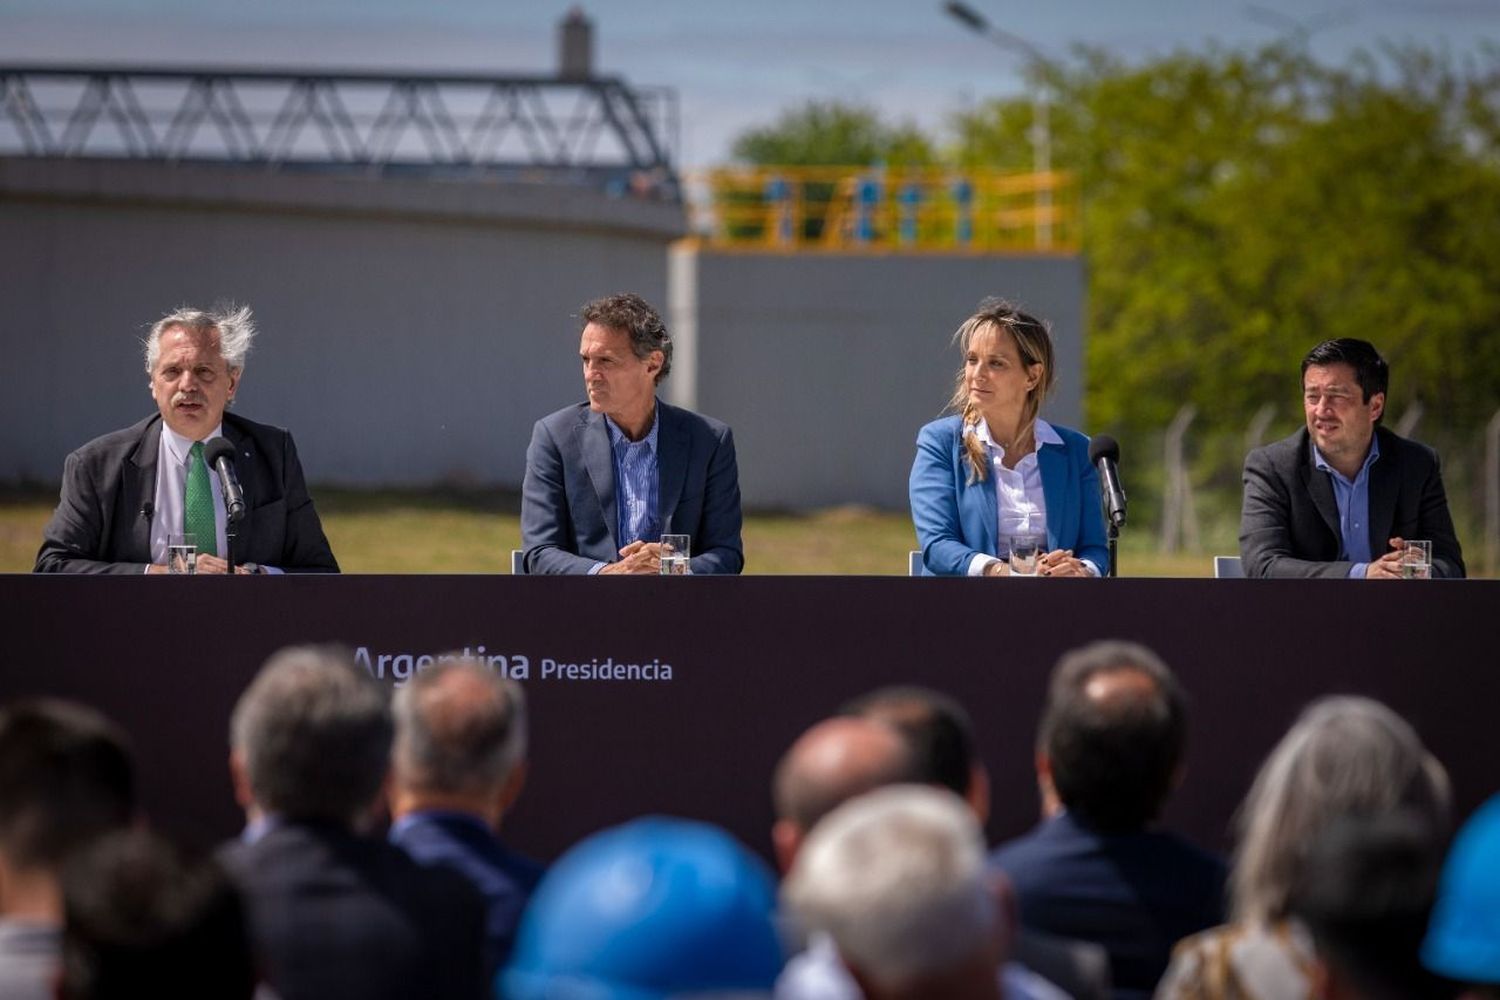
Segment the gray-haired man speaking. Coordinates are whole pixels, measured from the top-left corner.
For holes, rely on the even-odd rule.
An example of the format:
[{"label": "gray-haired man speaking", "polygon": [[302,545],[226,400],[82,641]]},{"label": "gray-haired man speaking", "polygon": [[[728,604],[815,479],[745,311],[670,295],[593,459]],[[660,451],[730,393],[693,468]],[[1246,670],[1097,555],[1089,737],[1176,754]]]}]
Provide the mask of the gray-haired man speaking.
[{"label": "gray-haired man speaking", "polygon": [[[99,437],[67,456],[59,504],[45,530],[35,572],[140,574],[165,572],[170,534],[193,533],[197,548],[197,573],[225,573],[232,557],[237,572],[335,572],[339,571],[305,484],[296,450],[289,432],[226,413],[235,396],[255,333],[250,309],[231,307],[216,311],[181,308],[156,322],[147,337],[145,355],[150,391],[160,413],[127,428]],[[221,484],[204,457],[205,443],[223,436],[233,447],[231,460],[244,496],[244,514],[235,527],[232,552],[228,518]]]}]

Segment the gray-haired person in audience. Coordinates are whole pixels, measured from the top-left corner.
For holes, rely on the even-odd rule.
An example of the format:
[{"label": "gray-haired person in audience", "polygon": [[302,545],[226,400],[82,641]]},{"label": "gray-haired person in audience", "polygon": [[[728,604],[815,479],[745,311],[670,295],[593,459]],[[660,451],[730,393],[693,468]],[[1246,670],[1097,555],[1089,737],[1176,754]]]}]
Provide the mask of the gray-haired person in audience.
[{"label": "gray-haired person in audience", "polygon": [[[877,717],[843,716],[816,723],[794,743],[778,764],[773,791],[777,817],[771,833],[778,862],[785,874],[794,867],[807,839],[836,808],[871,791],[898,784],[940,784],[931,767],[933,758],[922,752],[908,734]],[[777,1000],[859,1000],[860,988],[844,966],[828,933],[808,927],[806,950],[791,959],[776,985]],[[1005,983],[1005,995],[1012,1000],[1054,1000],[1063,996],[1051,983],[1015,962],[1006,961],[990,970]],[[1008,886],[998,879],[995,890],[1008,899]],[[856,710],[872,709],[871,703],[855,702]],[[913,689],[903,689],[903,700],[909,704]],[[887,704],[883,695],[877,702]]]},{"label": "gray-haired person in audience", "polygon": [[1005,959],[1013,929],[1006,906],[986,872],[984,838],[972,811],[954,793],[928,786],[900,785],[877,790],[838,807],[811,832],[783,886],[783,900],[807,926],[827,934],[866,1000],[900,1000],[937,997],[997,1000],[1004,994],[995,972]]},{"label": "gray-haired person in audience", "polygon": [[542,866],[505,846],[498,834],[502,820],[521,792],[526,772],[527,722],[526,703],[522,686],[476,660],[459,658],[427,668],[398,690],[393,701],[396,729],[391,806],[393,821],[389,838],[421,863],[447,865],[466,877],[486,899],[486,958],[491,978],[508,957],[521,913],[543,873]]},{"label": "gray-haired person in audience", "polygon": [[10,1000],[50,1000],[58,972],[63,912],[60,878],[66,864],[98,839],[129,824],[135,815],[135,773],[123,731],[92,709],[60,701],[40,700],[14,703],[0,710],[0,996]]},{"label": "gray-haired person in audience", "polygon": [[404,1000],[409,997],[472,998],[484,990],[483,903],[467,880],[448,869],[422,866],[397,847],[367,832],[381,805],[390,762],[393,726],[387,693],[342,650],[332,647],[293,647],[274,654],[238,701],[231,719],[231,770],[237,799],[245,809],[248,825],[242,838],[221,852],[221,859],[247,899],[253,943],[266,978],[283,1000]]},{"label": "gray-haired person in audience", "polygon": [[1310,847],[1338,821],[1349,816],[1372,818],[1407,809],[1434,830],[1447,827],[1450,795],[1447,774],[1407,722],[1384,705],[1364,697],[1338,696],[1321,699],[1308,706],[1264,762],[1238,814],[1240,835],[1230,880],[1231,923],[1180,942],[1156,996],[1160,1000],[1211,1000],[1230,997],[1257,1000],[1310,996],[1314,950],[1305,932],[1289,918],[1291,901],[1303,878]]}]

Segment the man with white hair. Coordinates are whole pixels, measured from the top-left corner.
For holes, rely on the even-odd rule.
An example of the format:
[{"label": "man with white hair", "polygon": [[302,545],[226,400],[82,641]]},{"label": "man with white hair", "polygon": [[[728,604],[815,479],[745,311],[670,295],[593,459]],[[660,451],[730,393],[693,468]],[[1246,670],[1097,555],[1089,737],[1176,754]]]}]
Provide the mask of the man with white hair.
[{"label": "man with white hair", "polygon": [[928,786],[896,784],[850,800],[823,819],[809,834],[782,888],[784,902],[810,928],[828,936],[866,1000],[903,1000],[907,998],[952,998],[956,1000],[997,1000],[1007,994],[997,971],[1006,958],[1013,930],[1000,886],[986,874],[984,837],[972,812],[954,793]]},{"label": "man with white hair", "polygon": [[[66,459],[59,505],[47,526],[34,568],[36,572],[140,574],[166,572],[170,535],[182,533],[195,535],[197,573],[226,573],[232,562],[236,573],[339,572],[307,488],[296,449],[289,432],[226,413],[237,392],[255,332],[250,309],[230,307],[209,311],[183,307],[155,322],[145,342],[145,365],[158,414],[89,442]],[[229,455],[243,493],[243,517],[231,524],[219,479],[205,457],[206,444],[222,437],[232,446]]]}]

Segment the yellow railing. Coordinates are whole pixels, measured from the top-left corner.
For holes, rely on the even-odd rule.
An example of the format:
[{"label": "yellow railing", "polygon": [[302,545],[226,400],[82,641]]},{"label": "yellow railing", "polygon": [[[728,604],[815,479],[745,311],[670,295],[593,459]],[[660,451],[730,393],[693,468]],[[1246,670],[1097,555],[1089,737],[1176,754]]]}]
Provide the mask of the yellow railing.
[{"label": "yellow railing", "polygon": [[859,167],[726,167],[685,175],[693,234],[715,248],[794,252],[1014,252],[1071,253],[1079,244],[1077,189],[1071,173],[1011,174],[976,170],[863,168]]}]

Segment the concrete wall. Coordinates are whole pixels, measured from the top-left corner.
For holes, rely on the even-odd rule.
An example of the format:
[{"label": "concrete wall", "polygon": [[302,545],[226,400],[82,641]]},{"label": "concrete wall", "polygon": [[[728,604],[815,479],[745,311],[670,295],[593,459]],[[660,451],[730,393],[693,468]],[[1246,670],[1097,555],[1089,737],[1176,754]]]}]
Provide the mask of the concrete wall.
[{"label": "concrete wall", "polygon": [[916,430],[941,413],[959,362],[949,336],[983,295],[1004,294],[1051,320],[1058,351],[1058,383],[1045,415],[1076,427],[1080,417],[1084,267],[1078,257],[893,255],[787,255],[701,251],[687,241],[667,250],[683,228],[680,210],[555,186],[258,172],[236,167],[0,159],[0,482],[57,481],[68,450],[152,412],[139,344],[150,323],[172,307],[231,299],[253,306],[262,330],[238,392],[237,412],[294,430],[311,482],[374,486],[451,482],[519,487],[531,425],[538,417],[582,398],[577,358],[577,306],[598,294],[633,289],[664,309],[678,347],[664,397],[729,421],[737,433],[743,495],[749,506],[799,508],[855,502],[903,510]]},{"label": "concrete wall", "polygon": [[907,482],[919,427],[940,415],[951,393],[960,358],[950,337],[983,296],[1003,295],[1052,323],[1058,375],[1044,417],[1080,428],[1085,271],[1081,258],[1060,256],[814,255],[757,254],[703,250],[686,241],[672,249],[670,327],[696,365],[696,379],[675,386],[683,401],[728,422],[735,429],[744,502],[757,507],[823,506],[854,502],[894,509],[907,507]]},{"label": "concrete wall", "polygon": [[152,321],[174,306],[233,299],[254,307],[261,331],[245,372],[235,409],[248,417],[293,429],[311,481],[357,484],[425,484],[443,480],[519,486],[531,425],[537,417],[582,398],[575,315],[582,302],[609,291],[636,290],[655,303],[666,299],[666,246],[684,227],[679,208],[618,200],[566,187],[255,172],[244,168],[0,159],[0,481],[57,481],[65,454],[90,438],[153,413],[139,343]]}]

